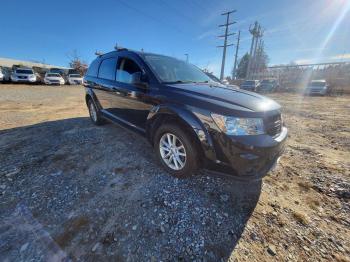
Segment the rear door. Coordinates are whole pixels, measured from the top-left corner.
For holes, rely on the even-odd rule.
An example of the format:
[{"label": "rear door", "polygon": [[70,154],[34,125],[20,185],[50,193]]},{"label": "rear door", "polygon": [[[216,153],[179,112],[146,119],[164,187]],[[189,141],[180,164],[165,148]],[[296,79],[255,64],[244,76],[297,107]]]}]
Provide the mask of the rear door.
[{"label": "rear door", "polygon": [[111,100],[111,94],[115,79],[117,57],[110,57],[102,60],[99,67],[98,72],[95,89],[95,93],[102,108],[106,110],[110,109],[111,103],[110,98]]}]

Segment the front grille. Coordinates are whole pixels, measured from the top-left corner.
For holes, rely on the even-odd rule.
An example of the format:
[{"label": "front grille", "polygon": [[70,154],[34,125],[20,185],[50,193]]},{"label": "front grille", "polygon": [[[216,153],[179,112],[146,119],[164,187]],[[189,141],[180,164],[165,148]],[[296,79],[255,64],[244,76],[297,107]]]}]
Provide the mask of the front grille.
[{"label": "front grille", "polygon": [[274,114],[276,115],[268,116],[264,119],[265,128],[268,135],[274,136],[278,135],[281,131],[282,127],[282,123],[281,114]]},{"label": "front grille", "polygon": [[59,80],[49,80],[50,82],[55,83],[59,83]]},{"label": "front grille", "polygon": [[19,79],[27,79],[27,76],[18,76]]}]

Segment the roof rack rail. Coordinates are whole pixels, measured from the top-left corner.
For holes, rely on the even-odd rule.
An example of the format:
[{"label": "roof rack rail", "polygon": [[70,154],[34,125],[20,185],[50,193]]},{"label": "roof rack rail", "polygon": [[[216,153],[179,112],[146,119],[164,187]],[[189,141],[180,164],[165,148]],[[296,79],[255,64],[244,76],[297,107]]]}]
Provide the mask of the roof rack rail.
[{"label": "roof rack rail", "polygon": [[116,44],[114,47],[115,50],[118,51],[126,51],[129,49],[119,46]]},{"label": "roof rack rail", "polygon": [[95,51],[95,55],[98,56],[102,56],[104,53],[100,51]]}]

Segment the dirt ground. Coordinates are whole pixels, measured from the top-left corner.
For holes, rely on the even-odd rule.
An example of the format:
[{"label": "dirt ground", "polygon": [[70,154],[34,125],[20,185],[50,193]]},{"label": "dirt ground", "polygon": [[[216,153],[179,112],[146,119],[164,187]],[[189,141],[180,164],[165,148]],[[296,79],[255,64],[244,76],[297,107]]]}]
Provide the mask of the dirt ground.
[{"label": "dirt ground", "polygon": [[172,178],[158,166],[151,147],[144,138],[111,124],[95,127],[90,122],[84,100],[84,88],[77,86],[54,87],[21,85],[0,85],[0,261],[9,261],[234,261],[349,261],[350,251],[350,96],[326,97],[304,97],[293,94],[275,94],[271,96],[283,106],[284,120],[290,132],[286,151],[277,168],[260,182],[240,182],[203,171],[197,176],[183,180]]}]

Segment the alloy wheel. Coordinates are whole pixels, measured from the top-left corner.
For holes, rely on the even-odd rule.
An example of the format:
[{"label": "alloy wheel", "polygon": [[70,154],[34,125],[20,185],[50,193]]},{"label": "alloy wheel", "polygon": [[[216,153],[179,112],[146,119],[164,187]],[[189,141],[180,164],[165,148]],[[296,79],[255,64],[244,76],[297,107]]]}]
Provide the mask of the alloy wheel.
[{"label": "alloy wheel", "polygon": [[94,122],[97,122],[97,113],[95,107],[91,101],[90,104],[89,109],[90,115],[91,117]]},{"label": "alloy wheel", "polygon": [[169,133],[164,133],[160,140],[159,147],[160,153],[163,160],[168,167],[174,170],[180,170],[185,167],[186,161],[186,151],[184,146],[182,142],[176,135]]}]

